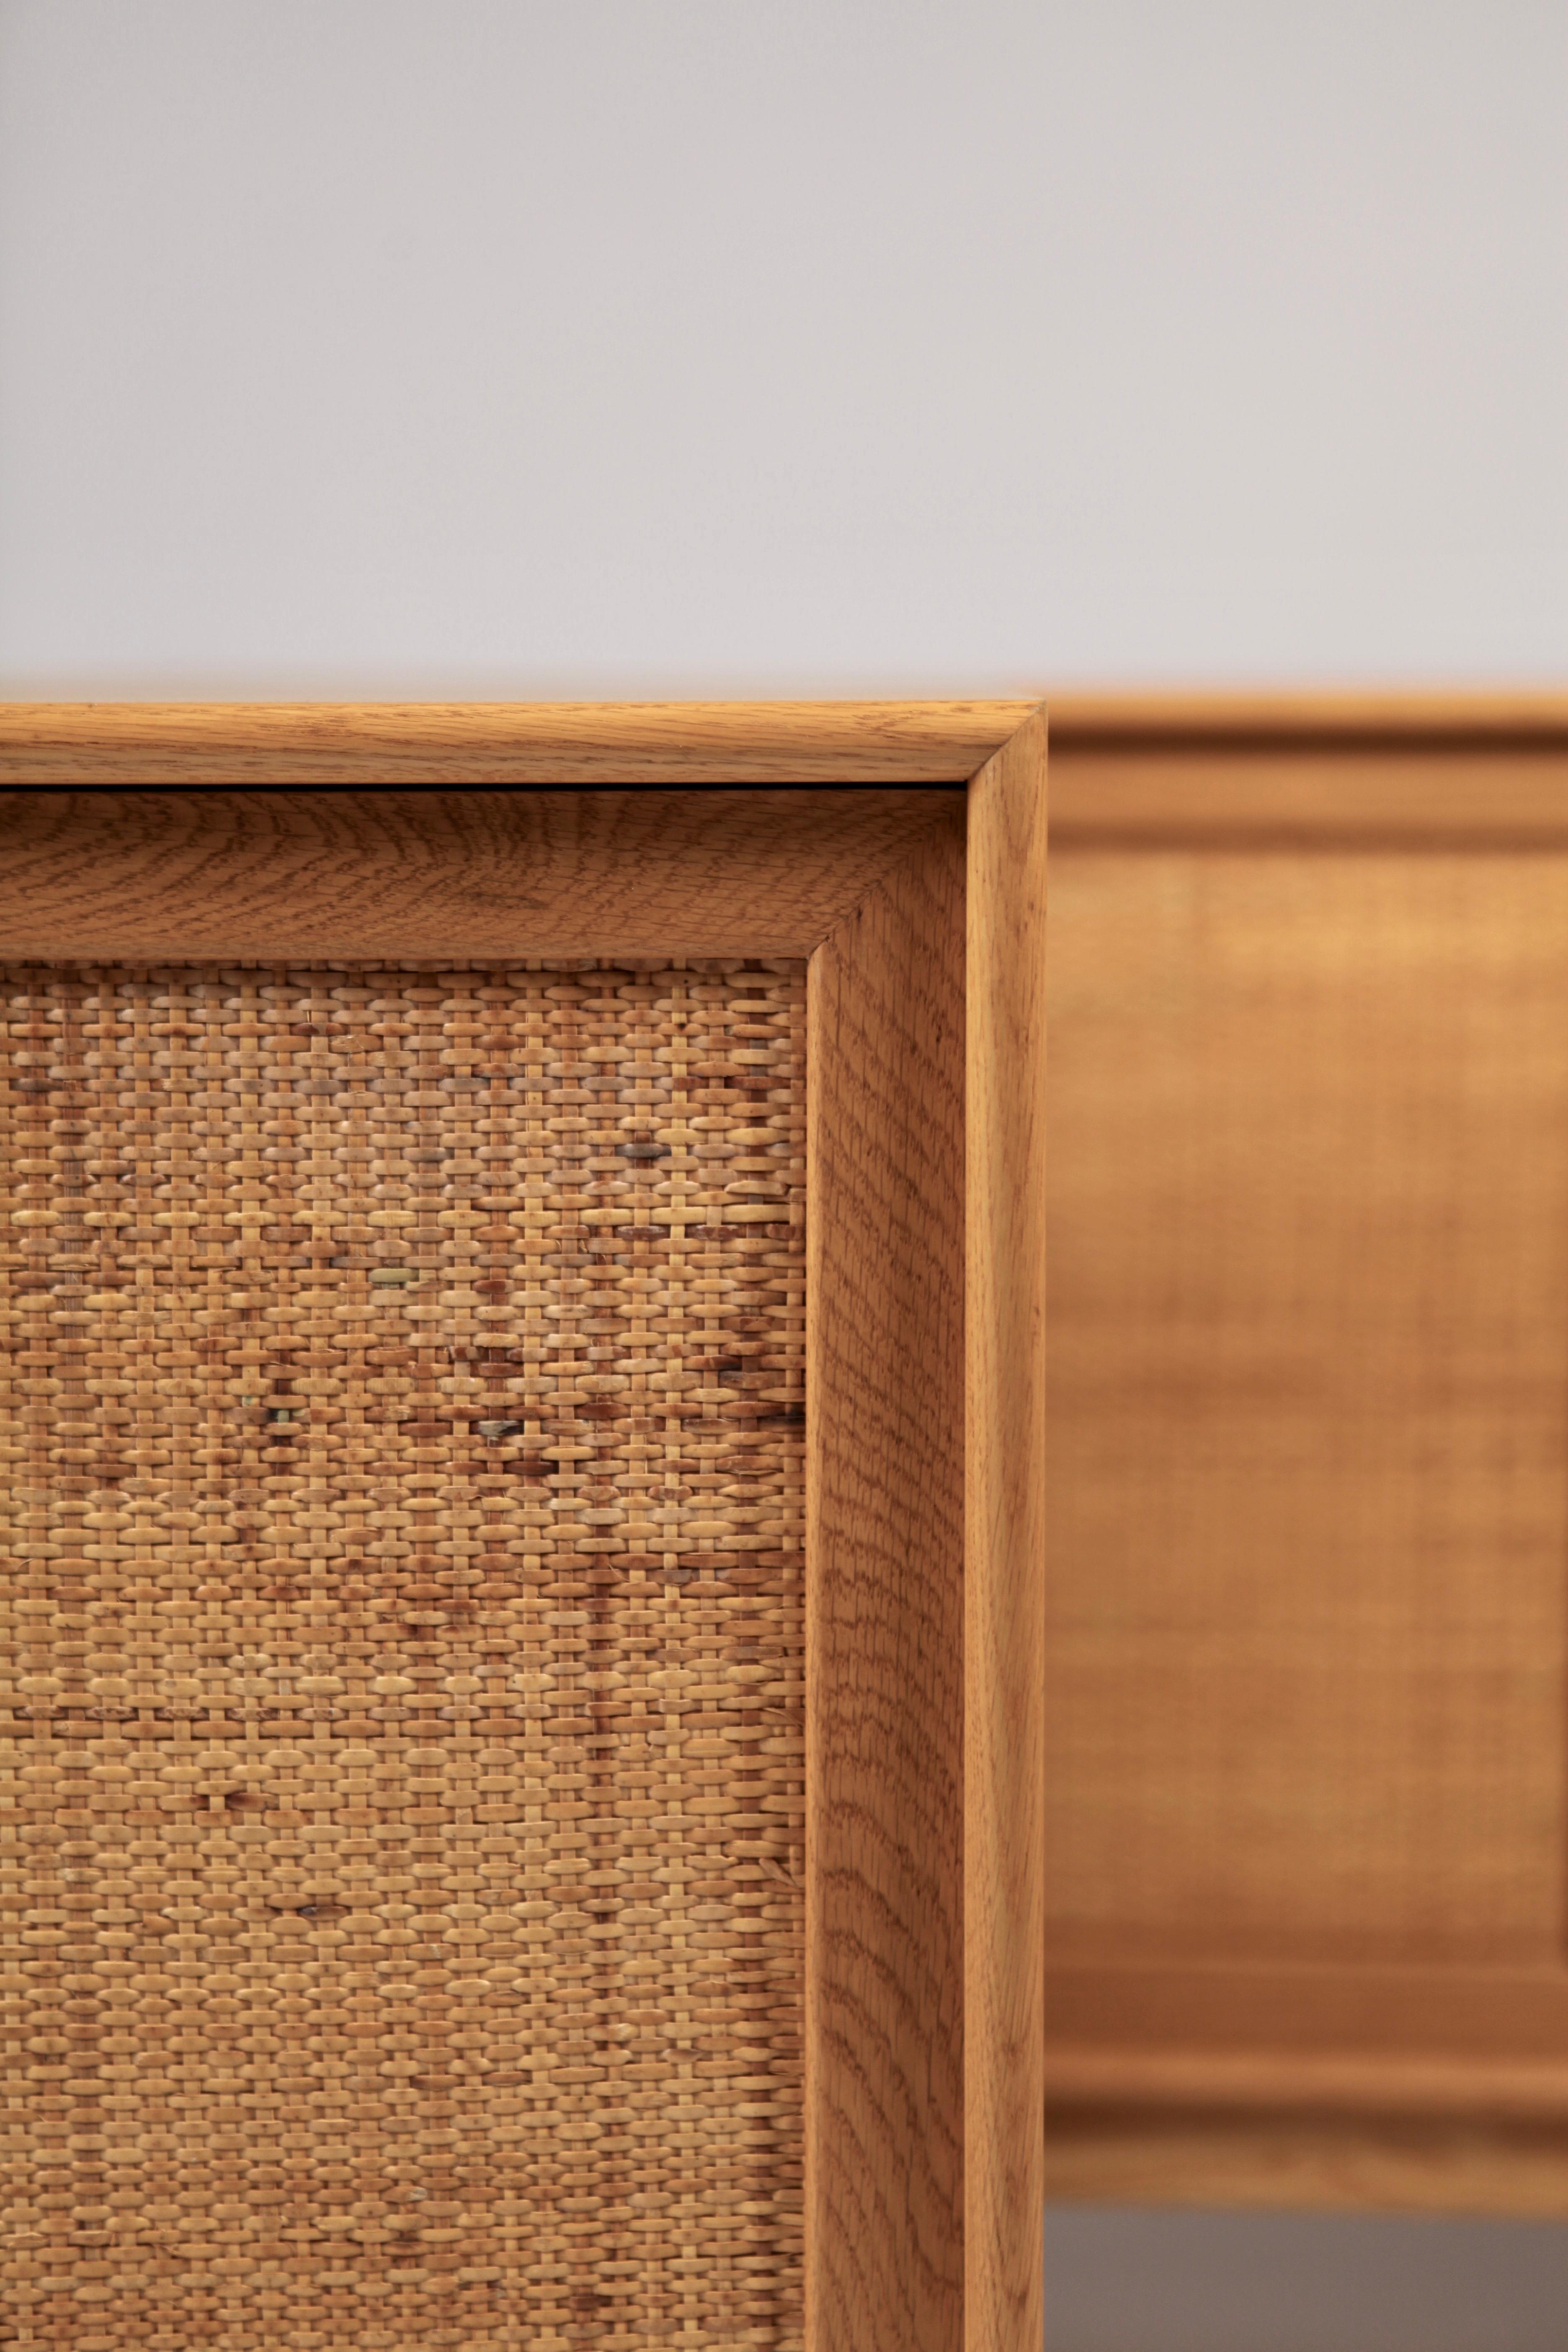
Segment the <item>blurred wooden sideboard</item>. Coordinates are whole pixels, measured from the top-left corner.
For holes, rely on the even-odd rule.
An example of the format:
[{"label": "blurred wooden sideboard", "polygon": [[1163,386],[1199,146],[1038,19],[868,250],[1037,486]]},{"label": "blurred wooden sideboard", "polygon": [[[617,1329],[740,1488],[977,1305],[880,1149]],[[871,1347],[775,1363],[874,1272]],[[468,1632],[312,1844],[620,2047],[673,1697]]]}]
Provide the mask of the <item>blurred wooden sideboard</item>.
[{"label": "blurred wooden sideboard", "polygon": [[1053,2196],[1412,2206],[1568,2215],[1568,694],[1560,697],[1215,701],[1062,698],[1051,701],[1050,1354],[1047,1870],[1047,2178]]}]

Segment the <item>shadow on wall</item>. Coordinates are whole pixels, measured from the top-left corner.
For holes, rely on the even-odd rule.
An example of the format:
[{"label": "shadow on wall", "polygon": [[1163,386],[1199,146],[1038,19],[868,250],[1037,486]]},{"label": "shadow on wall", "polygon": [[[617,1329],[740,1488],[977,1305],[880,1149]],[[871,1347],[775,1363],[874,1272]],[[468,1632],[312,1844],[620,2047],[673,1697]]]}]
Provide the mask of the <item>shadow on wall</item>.
[{"label": "shadow on wall", "polygon": [[1523,2221],[1073,2207],[1049,2210],[1046,2221],[1046,2352],[1562,2352],[1568,2340],[1568,2226]]}]

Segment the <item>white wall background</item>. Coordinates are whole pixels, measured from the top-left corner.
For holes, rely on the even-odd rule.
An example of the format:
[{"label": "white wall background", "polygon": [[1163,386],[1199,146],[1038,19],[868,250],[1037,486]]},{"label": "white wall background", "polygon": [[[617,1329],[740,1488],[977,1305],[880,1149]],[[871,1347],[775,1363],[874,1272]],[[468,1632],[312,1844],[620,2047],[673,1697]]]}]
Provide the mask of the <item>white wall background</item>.
[{"label": "white wall background", "polygon": [[[1557,680],[1568,677],[1568,7],[1560,0],[0,0],[0,694],[93,697],[1011,690],[1054,680]],[[1554,2352],[1568,2324],[1568,2231],[1505,2225],[1064,2212],[1047,2221],[1053,2352]]]},{"label": "white wall background", "polygon": [[1568,18],[1563,0],[0,0],[0,692],[265,695],[1011,688],[1066,678],[1548,678],[1568,668]]}]

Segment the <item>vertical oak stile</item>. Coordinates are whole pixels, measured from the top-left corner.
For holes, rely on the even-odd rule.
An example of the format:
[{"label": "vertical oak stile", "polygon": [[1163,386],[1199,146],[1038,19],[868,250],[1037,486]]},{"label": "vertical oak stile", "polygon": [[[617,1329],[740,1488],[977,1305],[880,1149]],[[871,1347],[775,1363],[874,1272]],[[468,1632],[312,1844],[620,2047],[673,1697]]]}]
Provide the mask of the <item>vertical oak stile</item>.
[{"label": "vertical oak stile", "polygon": [[964,1965],[965,2352],[1035,2352],[1042,2334],[1041,2224],[1044,2179],[1043,1810],[1044,1806],[1045,1050],[1046,719],[1037,713],[974,777],[968,796],[965,1381],[964,1761]]},{"label": "vertical oak stile", "polygon": [[806,2341],[811,2352],[963,2352],[963,1778],[964,869],[962,810],[955,801],[948,824],[883,880],[814,954],[808,973],[806,1844]]}]

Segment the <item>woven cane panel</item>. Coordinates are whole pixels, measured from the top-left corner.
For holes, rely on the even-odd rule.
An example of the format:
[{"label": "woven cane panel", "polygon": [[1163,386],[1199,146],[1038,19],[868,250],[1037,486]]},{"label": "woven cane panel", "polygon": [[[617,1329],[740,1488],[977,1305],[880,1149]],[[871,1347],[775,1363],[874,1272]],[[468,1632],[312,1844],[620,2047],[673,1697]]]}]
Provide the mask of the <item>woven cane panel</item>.
[{"label": "woven cane panel", "polygon": [[800,2342],[804,967],[734,963],[679,968],[10,969],[3,980],[6,1305],[8,1800],[3,1823],[10,2199],[0,2342],[120,2347],[784,2347]]},{"label": "woven cane panel", "polygon": [[[1417,847],[1079,849],[1062,856],[1053,897],[1050,1237],[1052,1465],[1047,1595],[1047,1900],[1052,1956],[1064,1961],[1563,1969],[1568,1902],[1564,1707],[1568,1654],[1568,856],[1541,850],[1443,856]],[[1271,2029],[1297,2048],[1307,2030],[1294,2015]]]}]

